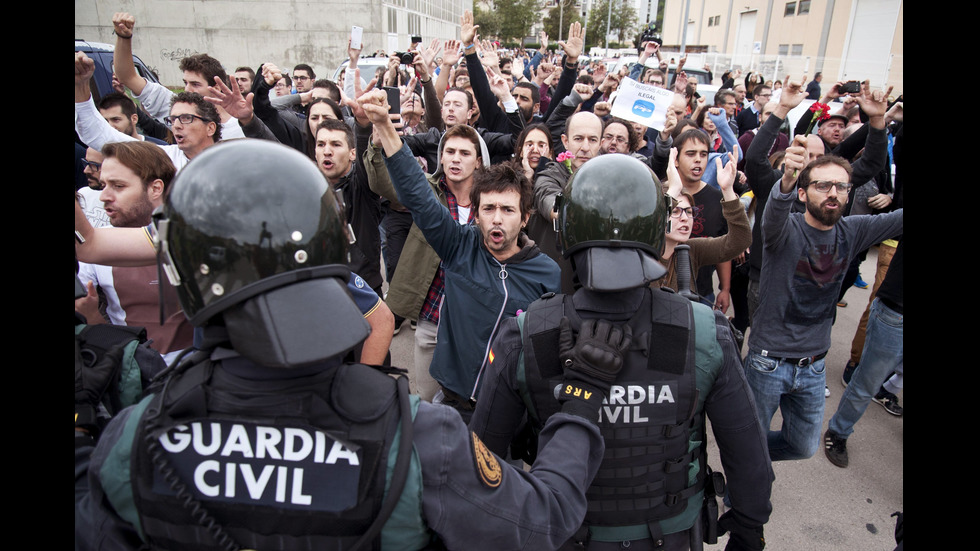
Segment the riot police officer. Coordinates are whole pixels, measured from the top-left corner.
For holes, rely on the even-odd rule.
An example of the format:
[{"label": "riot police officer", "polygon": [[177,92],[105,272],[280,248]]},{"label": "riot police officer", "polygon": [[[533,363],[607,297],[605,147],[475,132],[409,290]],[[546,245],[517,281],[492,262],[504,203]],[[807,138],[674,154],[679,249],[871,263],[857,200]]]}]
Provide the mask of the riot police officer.
[{"label": "riot police officer", "polygon": [[656,177],[642,163],[627,156],[607,155],[588,161],[570,180],[558,208],[559,242],[564,257],[570,259],[580,288],[572,295],[545,296],[504,327],[492,345],[493,365],[469,427],[495,452],[534,461],[533,437],[554,412],[553,393],[561,382],[564,356],[558,351],[564,330],[592,332],[593,319],[605,318],[633,334],[622,372],[602,402],[599,425],[607,446],[602,466],[587,493],[589,505],[584,526],[572,543],[584,543],[587,549],[675,549],[700,548],[702,533],[699,517],[706,487],[713,480],[706,467],[704,418],[709,417],[720,450],[733,508],[720,519],[720,529],[732,532],[727,549],[763,549],[763,529],[772,508],[769,499],[773,476],[766,447],[728,323],[724,316],[667,290],[649,287],[667,272],[659,260],[669,219],[666,201]]},{"label": "riot police officer", "polygon": [[[165,204],[156,239],[165,272],[177,289],[183,308],[201,335],[198,349],[173,368],[160,389],[114,417],[93,450],[92,436],[76,428],[76,548],[276,549],[420,549],[432,546],[475,549],[557,548],[579,526],[585,513],[585,490],[597,470],[604,447],[597,426],[598,396],[604,394],[620,368],[629,340],[620,332],[565,342],[563,353],[573,358],[556,413],[543,427],[538,463],[528,474],[498,460],[449,407],[430,405],[408,396],[406,378],[363,365],[342,363],[340,358],[368,335],[369,328],[347,290],[348,238],[340,206],[316,166],[292,149],[267,142],[245,140],[214,146],[180,172]],[[104,377],[76,368],[76,400],[97,402],[106,385]]]}]

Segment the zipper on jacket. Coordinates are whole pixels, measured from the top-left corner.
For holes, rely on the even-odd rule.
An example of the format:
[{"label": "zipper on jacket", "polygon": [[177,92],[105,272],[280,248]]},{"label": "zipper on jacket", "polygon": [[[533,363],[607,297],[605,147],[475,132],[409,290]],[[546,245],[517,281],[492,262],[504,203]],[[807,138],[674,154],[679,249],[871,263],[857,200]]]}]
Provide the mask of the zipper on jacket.
[{"label": "zipper on jacket", "polygon": [[483,373],[486,367],[492,342],[493,341],[506,308],[507,301],[509,297],[509,292],[505,282],[508,276],[505,264],[501,264],[494,259],[500,267],[498,277],[501,281],[502,286],[504,293],[504,298],[498,316],[492,329],[491,334],[486,345],[483,361],[479,370],[471,393],[470,400],[475,402],[476,398],[475,396]]}]

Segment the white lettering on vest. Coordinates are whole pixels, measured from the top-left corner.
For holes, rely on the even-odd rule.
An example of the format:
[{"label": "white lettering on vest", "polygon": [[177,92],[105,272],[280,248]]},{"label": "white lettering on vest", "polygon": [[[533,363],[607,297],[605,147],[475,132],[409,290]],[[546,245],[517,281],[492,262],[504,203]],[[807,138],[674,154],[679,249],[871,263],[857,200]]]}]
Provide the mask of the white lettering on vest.
[{"label": "white lettering on vest", "polygon": [[336,463],[338,459],[344,459],[351,465],[359,465],[359,461],[356,452],[348,449],[339,441],[335,441],[325,462],[328,464],[332,464]]},{"label": "white lettering on vest", "polygon": [[193,438],[193,445],[195,452],[203,456],[208,456],[217,452],[221,444],[221,425],[218,423],[211,423],[211,443],[205,444],[203,440],[203,423],[193,423],[191,426]]},{"label": "white lettering on vest", "polygon": [[188,429],[187,425],[179,425],[173,430],[180,431],[173,434],[173,440],[171,440],[171,435],[168,433],[164,433],[159,440],[161,444],[168,453],[177,453],[181,452],[187,448],[191,441],[191,436],[186,433]]},{"label": "white lettering on vest", "polygon": [[[313,448],[313,439],[305,430],[293,428],[286,428],[284,432],[285,440],[284,445],[283,460],[300,461],[306,458],[310,453]],[[299,449],[296,448],[297,442],[300,446]]]},{"label": "white lettering on vest", "polygon": [[281,455],[276,447],[281,441],[282,437],[281,433],[278,429],[271,427],[265,427],[260,426],[256,427],[257,433],[256,454],[257,459],[263,459],[267,457],[278,460],[281,459]]},{"label": "white lettering on vest", "polygon": [[241,464],[241,471],[248,491],[251,498],[257,500],[262,496],[274,470],[274,466],[270,465],[264,466],[258,479],[256,479],[251,465],[247,464]]},{"label": "white lettering on vest", "polygon": [[210,459],[199,464],[195,470],[194,475],[194,481],[197,488],[203,495],[210,497],[217,497],[221,489],[217,486],[208,485],[204,479],[206,472],[220,472],[220,464],[216,461]]},{"label": "white lettering on vest", "polygon": [[230,428],[228,439],[220,454],[226,457],[237,451],[245,458],[252,458],[254,454],[249,439],[244,426],[236,424]]}]

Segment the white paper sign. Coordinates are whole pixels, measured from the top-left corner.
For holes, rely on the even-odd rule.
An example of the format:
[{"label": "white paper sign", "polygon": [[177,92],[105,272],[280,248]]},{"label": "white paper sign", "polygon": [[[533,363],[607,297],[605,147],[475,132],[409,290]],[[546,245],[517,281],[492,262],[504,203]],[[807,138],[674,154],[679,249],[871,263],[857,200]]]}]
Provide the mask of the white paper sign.
[{"label": "white paper sign", "polygon": [[624,78],[619,86],[616,99],[611,108],[611,115],[655,129],[662,130],[665,123],[667,110],[673,100],[674,92],[651,85],[645,85],[629,78]]}]

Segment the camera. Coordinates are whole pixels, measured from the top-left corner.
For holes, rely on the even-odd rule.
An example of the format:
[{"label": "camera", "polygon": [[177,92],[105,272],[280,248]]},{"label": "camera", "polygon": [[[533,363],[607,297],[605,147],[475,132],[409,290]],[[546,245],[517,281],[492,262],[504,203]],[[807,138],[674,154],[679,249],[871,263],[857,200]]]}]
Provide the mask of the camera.
[{"label": "camera", "polygon": [[860,83],[857,81],[848,81],[839,87],[839,93],[856,93],[860,92]]},{"label": "camera", "polygon": [[643,43],[651,41],[655,42],[662,47],[663,41],[659,32],[657,32],[655,23],[651,21],[641,34],[637,43],[637,49],[640,54],[643,50]]},{"label": "camera", "polygon": [[412,52],[395,52],[395,55],[400,59],[400,64],[405,65],[412,65],[414,60],[415,54]]}]

